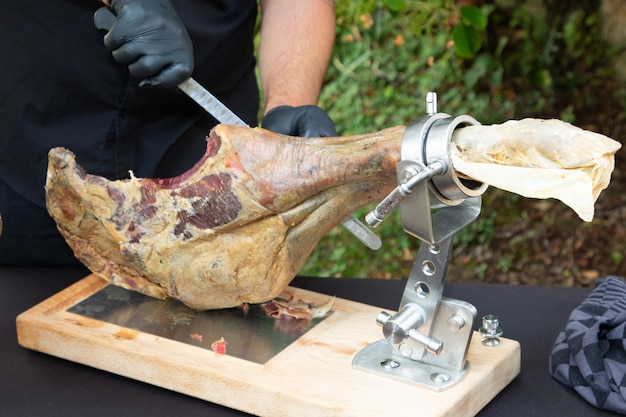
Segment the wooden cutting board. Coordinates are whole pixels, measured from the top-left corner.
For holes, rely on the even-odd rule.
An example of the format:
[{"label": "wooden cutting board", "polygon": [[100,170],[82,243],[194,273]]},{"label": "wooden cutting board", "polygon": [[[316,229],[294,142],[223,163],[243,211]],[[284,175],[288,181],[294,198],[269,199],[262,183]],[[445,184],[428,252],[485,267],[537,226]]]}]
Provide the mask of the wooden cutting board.
[{"label": "wooden cutting board", "polygon": [[[520,347],[518,342],[503,338],[498,347],[486,347],[480,341],[480,334],[474,332],[469,351],[470,368],[466,377],[456,385],[444,391],[438,392],[353,369],[351,363],[356,353],[365,346],[382,338],[382,331],[374,322],[380,308],[342,299],[336,299],[331,315],[263,365],[227,355],[221,355],[206,349],[65,311],[108,285],[99,277],[91,275],[16,317],[18,341],[24,347],[104,370],[260,416],[370,416],[401,415],[410,411],[418,411],[420,416],[474,416],[520,372]],[[286,291],[309,302],[324,303],[329,296],[290,287]]]}]

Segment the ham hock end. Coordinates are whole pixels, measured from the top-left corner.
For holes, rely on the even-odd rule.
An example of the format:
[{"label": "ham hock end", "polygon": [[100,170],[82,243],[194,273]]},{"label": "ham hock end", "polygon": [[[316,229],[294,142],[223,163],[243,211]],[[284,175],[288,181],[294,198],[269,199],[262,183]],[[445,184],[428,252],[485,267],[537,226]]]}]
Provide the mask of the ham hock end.
[{"label": "ham hock end", "polygon": [[404,127],[391,128],[372,134],[342,138],[293,138],[262,130],[219,124],[208,136],[206,153],[196,165],[181,176],[165,179],[134,178],[114,181],[86,173],[77,163],[74,155],[67,149],[57,148],[50,150],[46,189],[46,199],[48,210],[76,257],[94,273],[114,284],[158,298],[174,297],[194,309],[215,309],[267,301],[279,295],[295,276],[319,240],[356,208],[381,199],[396,185],[395,167],[399,160],[400,144]]}]

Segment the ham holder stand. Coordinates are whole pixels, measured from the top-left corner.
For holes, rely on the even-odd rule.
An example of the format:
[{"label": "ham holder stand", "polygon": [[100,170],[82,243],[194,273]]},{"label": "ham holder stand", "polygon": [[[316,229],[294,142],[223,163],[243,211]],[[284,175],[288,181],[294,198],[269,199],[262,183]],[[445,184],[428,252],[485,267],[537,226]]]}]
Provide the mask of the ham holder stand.
[{"label": "ham holder stand", "polygon": [[[379,416],[417,413],[421,416],[474,416],[520,373],[520,344],[503,337],[496,315],[484,314],[481,325],[474,325],[478,312],[470,303],[441,296],[454,235],[480,215],[481,197],[488,185],[457,176],[450,161],[449,149],[453,131],[464,126],[480,124],[468,115],[453,117],[437,111],[436,94],[427,94],[427,114],[409,125],[404,134],[397,171],[398,187],[364,219],[370,226],[375,227],[399,205],[404,231],[422,241],[397,312],[380,312],[380,308],[344,299],[335,299],[331,311],[323,318],[310,321],[268,318],[257,306],[199,312],[190,309],[175,300],[157,300],[111,285],[93,273],[17,317],[17,332],[19,345],[256,415],[267,416]],[[330,302],[330,296],[289,286],[281,295],[320,305]]]},{"label": "ham holder stand", "polygon": [[[437,111],[436,94],[431,92],[426,97],[427,115],[413,122],[406,130],[402,141],[401,160],[396,169],[399,185],[365,218],[370,226],[377,227],[391,211],[399,205],[403,227],[406,232],[422,241],[404,291],[398,312],[392,315],[382,311],[375,320],[382,327],[385,338],[366,347],[357,354],[353,362],[354,367],[439,390],[445,389],[459,382],[466,374],[470,365],[466,359],[472,335],[472,326],[477,314],[476,308],[467,302],[442,297],[444,282],[455,234],[474,220],[480,213],[482,195],[487,188],[486,184],[458,177],[452,167],[449,150],[454,130],[465,125],[479,125],[476,120],[466,115],[455,117]],[[497,346],[502,333],[496,316],[488,315],[483,318],[483,344]]]}]

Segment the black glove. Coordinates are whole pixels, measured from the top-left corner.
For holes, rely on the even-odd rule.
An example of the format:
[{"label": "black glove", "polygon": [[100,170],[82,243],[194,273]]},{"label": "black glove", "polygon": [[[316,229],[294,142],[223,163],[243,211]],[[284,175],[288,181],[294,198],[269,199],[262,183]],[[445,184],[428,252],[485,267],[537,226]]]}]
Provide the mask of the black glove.
[{"label": "black glove", "polygon": [[[115,11],[116,17],[104,38],[104,44],[111,51],[115,60],[122,64],[128,65],[129,70],[132,75],[141,79],[140,86],[149,85],[158,85],[166,87],[172,87],[190,77],[194,67],[193,50],[192,44],[185,28],[176,11],[169,0],[111,0],[111,8]],[[104,28],[102,24],[98,25],[98,17],[95,17],[97,27]]]},{"label": "black glove", "polygon": [[325,137],[338,136],[333,122],[329,116],[319,107],[312,105],[306,105],[297,107],[287,106],[279,106],[269,111],[262,120],[262,127],[268,130],[278,133],[292,136],[311,137]]}]

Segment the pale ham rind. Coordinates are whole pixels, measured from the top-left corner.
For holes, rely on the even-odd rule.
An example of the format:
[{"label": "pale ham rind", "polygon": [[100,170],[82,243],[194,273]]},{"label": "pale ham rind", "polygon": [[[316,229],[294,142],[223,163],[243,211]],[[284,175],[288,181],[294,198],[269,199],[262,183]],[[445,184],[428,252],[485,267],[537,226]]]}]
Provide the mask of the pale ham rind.
[{"label": "pale ham rind", "polygon": [[454,169],[457,173],[501,189],[532,198],[555,198],[569,206],[585,221],[592,221],[594,214],[594,205],[601,191],[607,187],[615,164],[614,155],[621,147],[621,143],[600,134],[584,130],[559,120],[528,119],[512,120],[499,125],[479,126],[469,126],[455,130],[451,145],[451,158]]}]

